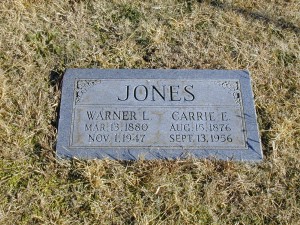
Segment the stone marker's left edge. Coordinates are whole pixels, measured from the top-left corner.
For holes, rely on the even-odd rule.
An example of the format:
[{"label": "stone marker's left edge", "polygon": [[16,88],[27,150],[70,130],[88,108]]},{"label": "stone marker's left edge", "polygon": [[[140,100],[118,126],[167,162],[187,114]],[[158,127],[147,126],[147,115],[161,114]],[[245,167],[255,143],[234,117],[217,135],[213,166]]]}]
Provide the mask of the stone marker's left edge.
[{"label": "stone marker's left edge", "polygon": [[63,77],[62,85],[62,89],[60,105],[60,111],[58,117],[58,130],[56,148],[56,155],[57,159],[69,159],[73,157],[73,155],[69,148],[69,143],[71,132],[70,128],[71,128],[73,108],[74,94],[74,82],[75,78],[74,74],[76,74],[76,69],[67,69]]}]

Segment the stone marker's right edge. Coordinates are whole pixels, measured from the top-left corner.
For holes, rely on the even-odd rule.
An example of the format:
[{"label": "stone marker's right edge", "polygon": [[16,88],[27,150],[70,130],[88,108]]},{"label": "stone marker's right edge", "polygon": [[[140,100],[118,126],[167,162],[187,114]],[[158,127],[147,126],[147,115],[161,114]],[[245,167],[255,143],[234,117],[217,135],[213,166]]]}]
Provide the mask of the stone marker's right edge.
[{"label": "stone marker's right edge", "polygon": [[242,71],[237,71],[238,79],[239,77],[242,92],[241,95],[243,103],[242,102],[243,107],[245,123],[246,128],[247,132],[247,136],[246,143],[248,148],[241,158],[242,161],[248,161],[259,162],[263,160],[263,156],[258,126],[254,100],[254,95],[252,89],[251,80],[249,71],[244,71],[240,70]]}]

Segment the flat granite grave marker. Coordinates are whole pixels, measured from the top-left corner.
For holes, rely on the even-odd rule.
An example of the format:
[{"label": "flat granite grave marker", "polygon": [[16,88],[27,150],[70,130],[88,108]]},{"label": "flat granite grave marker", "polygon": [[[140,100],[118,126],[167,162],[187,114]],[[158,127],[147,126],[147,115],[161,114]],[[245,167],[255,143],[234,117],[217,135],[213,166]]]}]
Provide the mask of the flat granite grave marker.
[{"label": "flat granite grave marker", "polygon": [[133,70],[129,69],[113,70],[91,69],[68,69],[65,74],[63,80],[61,104],[59,117],[58,136],[56,148],[58,158],[70,158],[74,157],[83,159],[106,158],[125,160],[144,159],[169,159],[184,158],[190,156],[201,158],[211,158],[227,160],[258,161],[263,159],[257,123],[249,72],[240,70]]}]

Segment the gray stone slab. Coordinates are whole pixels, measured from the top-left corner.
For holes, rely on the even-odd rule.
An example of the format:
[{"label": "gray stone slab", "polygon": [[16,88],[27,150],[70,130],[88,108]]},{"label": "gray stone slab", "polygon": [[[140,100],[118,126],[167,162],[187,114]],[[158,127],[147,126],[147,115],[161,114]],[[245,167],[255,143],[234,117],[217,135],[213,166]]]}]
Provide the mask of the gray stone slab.
[{"label": "gray stone slab", "polygon": [[106,158],[125,160],[146,159],[169,159],[184,158],[190,156],[201,158],[213,158],[226,160],[259,161],[263,159],[249,74],[248,71],[234,70],[134,70],[68,69],[65,74],[63,80],[61,103],[59,118],[58,135],[56,148],[58,158],[70,158],[74,157],[83,159]]}]

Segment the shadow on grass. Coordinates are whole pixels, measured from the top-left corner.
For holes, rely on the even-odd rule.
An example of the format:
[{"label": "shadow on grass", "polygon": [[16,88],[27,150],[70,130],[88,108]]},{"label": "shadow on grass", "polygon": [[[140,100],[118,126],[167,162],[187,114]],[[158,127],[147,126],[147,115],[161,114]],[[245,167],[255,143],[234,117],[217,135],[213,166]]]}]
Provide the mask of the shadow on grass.
[{"label": "shadow on grass", "polygon": [[[219,0],[212,0],[208,2],[213,7],[221,9],[225,11],[232,11],[236,13],[240,14],[247,18],[249,18],[263,22],[268,24],[272,24],[279,28],[289,30],[297,34],[300,34],[300,27],[297,26],[291,22],[287,21],[282,18],[278,19],[278,20],[270,18],[269,16],[262,14],[264,13],[254,12],[240,7],[236,7],[226,3],[224,3]],[[197,0],[198,3],[202,3],[205,1],[201,0]],[[189,2],[189,0],[186,1]]]},{"label": "shadow on grass", "polygon": [[[50,151],[49,148],[45,148],[38,140],[34,139],[33,140],[34,147],[33,148],[33,154],[38,157],[40,161],[48,160],[52,161],[51,160],[55,159],[56,139],[56,135],[52,137],[50,139],[51,144],[52,142],[51,149]],[[50,71],[49,78],[49,83],[51,87],[52,87],[54,91],[53,96],[59,96],[59,93],[61,89],[62,78],[64,71],[60,70],[55,70],[55,69]],[[55,110],[55,114],[50,123],[50,124],[56,131],[58,128],[58,123],[60,107],[60,98],[59,98],[56,109]]]},{"label": "shadow on grass", "polygon": [[[50,71],[49,78],[49,82],[51,86],[54,90],[54,96],[60,96],[60,94],[62,84],[62,80],[64,72],[63,70],[55,69],[54,69]],[[59,97],[59,98],[55,112],[55,117],[54,115],[52,122],[51,120],[51,124],[56,130],[58,129],[59,113],[60,111],[61,97]],[[53,148],[55,151],[56,145],[56,140],[53,140]]]},{"label": "shadow on grass", "polygon": [[259,121],[260,130],[264,130],[261,133],[261,140],[263,149],[263,153],[266,158],[269,158],[271,155],[273,151],[272,150],[271,139],[270,130],[272,127],[272,123],[271,118],[267,113],[265,109],[261,107],[257,107],[258,123]]},{"label": "shadow on grass", "polygon": [[[54,90],[55,95],[59,95],[59,93],[61,89],[63,75],[64,71],[60,70],[51,70],[50,74],[49,75],[49,82],[52,87]],[[58,121],[59,117],[60,105],[61,98],[59,98],[58,107],[57,105],[56,111],[56,115],[52,121],[51,120],[51,125],[55,127],[57,130],[58,126]]]}]

